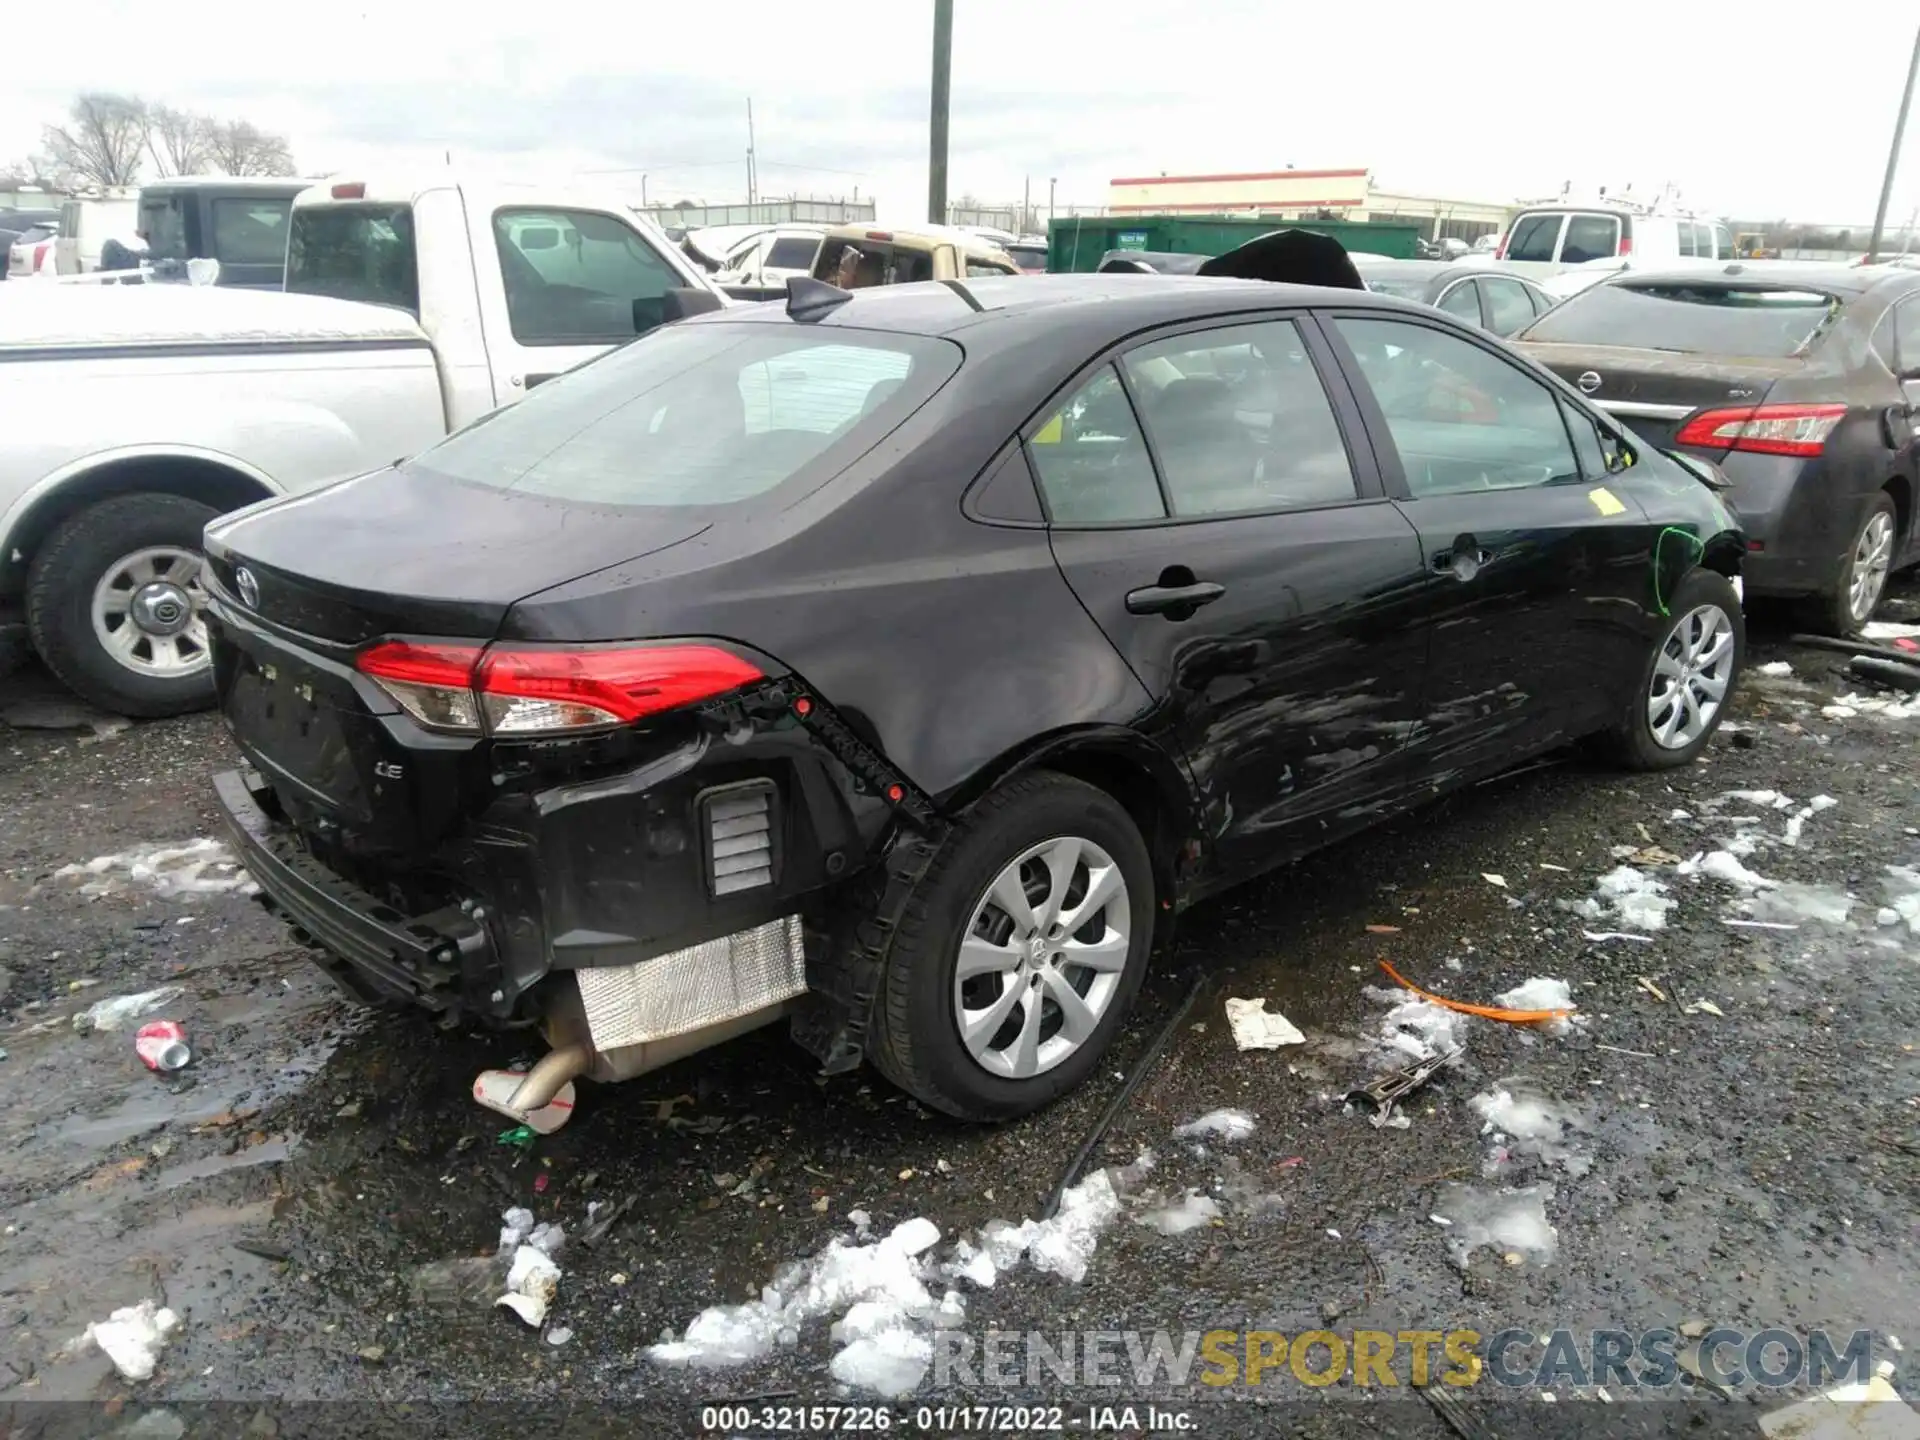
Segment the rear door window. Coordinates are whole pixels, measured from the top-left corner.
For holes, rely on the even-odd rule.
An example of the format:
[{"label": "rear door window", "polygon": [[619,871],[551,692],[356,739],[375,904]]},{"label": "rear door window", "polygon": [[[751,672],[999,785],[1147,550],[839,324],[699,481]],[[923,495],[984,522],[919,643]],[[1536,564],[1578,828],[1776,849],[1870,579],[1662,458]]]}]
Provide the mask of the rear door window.
[{"label": "rear door window", "polygon": [[1621,223],[1617,217],[1588,214],[1577,214],[1569,217],[1560,257],[1563,263],[1573,265],[1618,255]]},{"label": "rear door window", "polygon": [[1336,322],[1377,402],[1402,463],[1411,497],[1537,487],[1579,477],[1579,468],[1555,393],[1534,377],[1464,337],[1405,321],[1342,317]]},{"label": "rear door window", "polygon": [[1526,287],[1514,279],[1488,276],[1480,279],[1479,283],[1487,303],[1489,330],[1502,337],[1510,336],[1532,321],[1536,313]]},{"label": "rear door window", "polygon": [[1513,226],[1505,258],[1516,261],[1551,262],[1554,258],[1564,216],[1558,212],[1522,216]]},{"label": "rear door window", "polygon": [[712,322],[668,327],[533,390],[522,402],[497,410],[407,463],[425,472],[499,488],[587,503],[639,507],[712,507],[746,501],[803,476],[826,480],[900,424],[958,370],[961,351],[950,342],[930,337],[858,332],[825,334],[798,327]]},{"label": "rear door window", "polygon": [[289,292],[314,294],[397,307],[419,315],[419,297],[413,214],[409,205],[328,205],[298,209],[291,217],[285,288]]},{"label": "rear door window", "polygon": [[1161,470],[1174,516],[1191,516],[1276,511],[1348,502],[1357,498],[1353,471],[1331,403],[1294,322],[1281,320],[1181,335],[1141,346],[1124,357],[1123,364]]},{"label": "rear door window", "polygon": [[663,322],[665,292],[681,284],[680,278],[635,230],[614,216],[592,211],[518,208],[496,211],[493,224],[513,338],[524,345],[567,345],[621,343]]},{"label": "rear door window", "polygon": [[184,197],[177,193],[142,196],[138,212],[138,232],[147,243],[150,257],[155,260],[183,260],[190,258]]},{"label": "rear door window", "polygon": [[1840,308],[1839,298],[1817,291],[1776,289],[1724,283],[1632,284],[1616,283],[1584,289],[1540,318],[1527,333],[1528,341],[1647,348],[1685,353],[1748,357],[1788,357],[1801,351]]},{"label": "rear door window", "polygon": [[1481,305],[1475,282],[1470,280],[1455,284],[1442,295],[1438,302],[1438,308],[1478,327],[1482,322]]},{"label": "rear door window", "polygon": [[1082,384],[1028,438],[1030,459],[1052,522],[1063,525],[1134,523],[1163,519],[1167,512],[1137,417],[1115,368],[1104,364]]}]

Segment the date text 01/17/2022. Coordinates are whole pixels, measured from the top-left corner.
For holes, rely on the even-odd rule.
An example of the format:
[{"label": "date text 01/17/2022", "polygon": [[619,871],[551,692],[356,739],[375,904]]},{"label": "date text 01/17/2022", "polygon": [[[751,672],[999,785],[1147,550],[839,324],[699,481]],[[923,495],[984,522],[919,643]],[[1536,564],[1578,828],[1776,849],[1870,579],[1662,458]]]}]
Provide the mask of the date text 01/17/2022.
[{"label": "date text 01/17/2022", "polygon": [[897,1429],[907,1433],[1044,1434],[1075,1430],[1094,1433],[1192,1433],[1197,1421],[1185,1411],[1151,1405],[1101,1404],[1070,1414],[1066,1406],[1052,1405],[919,1406],[901,1418],[885,1406],[727,1405],[702,1406],[698,1419],[701,1433],[773,1435],[887,1433]]}]

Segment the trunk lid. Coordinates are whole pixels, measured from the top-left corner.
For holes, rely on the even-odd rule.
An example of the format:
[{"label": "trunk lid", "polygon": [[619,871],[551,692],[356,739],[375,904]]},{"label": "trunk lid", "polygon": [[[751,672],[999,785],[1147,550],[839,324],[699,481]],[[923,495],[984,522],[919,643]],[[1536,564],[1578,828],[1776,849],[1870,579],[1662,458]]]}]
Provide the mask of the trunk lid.
[{"label": "trunk lid", "polygon": [[516,600],[575,578],[676,545],[703,532],[708,522],[670,511],[608,513],[588,507],[441,479],[399,467],[239,512],[209,527],[217,693],[230,730],[250,761],[271,781],[292,819],[311,835],[351,837],[352,844],[381,853],[421,853],[489,801],[493,788],[488,744],[477,736],[435,734],[411,724],[391,696],[355,669],[355,654],[378,637],[395,635],[486,644]]},{"label": "trunk lid", "polygon": [[[1799,373],[1805,364],[1799,357],[1741,358],[1693,355],[1664,350],[1522,341],[1515,347],[1554,372],[1649,443],[1660,448],[1672,448],[1675,435],[1689,414],[1704,408],[1760,405],[1778,381]],[[1728,453],[1724,448],[1698,452],[1716,460]]]}]

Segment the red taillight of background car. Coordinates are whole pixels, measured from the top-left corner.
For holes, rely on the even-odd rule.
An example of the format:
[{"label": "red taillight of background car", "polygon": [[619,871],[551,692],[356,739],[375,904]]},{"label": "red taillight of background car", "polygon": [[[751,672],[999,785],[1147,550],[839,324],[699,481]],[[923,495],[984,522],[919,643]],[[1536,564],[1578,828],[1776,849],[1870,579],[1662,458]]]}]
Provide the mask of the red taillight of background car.
[{"label": "red taillight of background car", "polygon": [[759,667],[719,647],[695,642],[602,646],[478,646],[386,640],[361,653],[355,665],[423,725],[439,730],[511,736],[543,736],[619,726],[734,690],[765,677]]},{"label": "red taillight of background car", "polygon": [[1631,254],[1633,244],[1631,235],[1623,231],[1617,246],[1617,255],[1623,257]]},{"label": "red taillight of background car", "polygon": [[1797,457],[1818,457],[1826,442],[1847,412],[1847,405],[1829,404],[1783,404],[1704,410],[1689,418],[1676,435],[1675,444],[1708,449],[1719,449]]}]

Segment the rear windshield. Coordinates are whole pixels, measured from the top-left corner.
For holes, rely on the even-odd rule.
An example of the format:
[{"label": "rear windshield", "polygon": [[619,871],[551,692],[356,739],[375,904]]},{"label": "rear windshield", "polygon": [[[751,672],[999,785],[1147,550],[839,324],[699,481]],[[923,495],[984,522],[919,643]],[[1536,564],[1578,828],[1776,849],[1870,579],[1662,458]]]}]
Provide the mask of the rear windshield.
[{"label": "rear windshield", "polygon": [[214,257],[227,264],[279,265],[285,258],[291,200],[270,197],[254,198],[231,197],[214,199],[212,203],[212,246]]},{"label": "rear windshield", "polygon": [[294,209],[289,230],[285,287],[288,292],[320,295],[398,307],[418,316],[419,300],[413,217],[410,207],[387,205],[340,205]]},{"label": "rear windshield", "polygon": [[1758,289],[1711,283],[1644,285],[1615,284],[1594,286],[1563,302],[1529,327],[1520,338],[1531,341],[1629,347],[1726,356],[1785,357],[1798,353],[1841,306],[1837,297],[1817,291]]},{"label": "rear windshield", "polygon": [[962,352],[950,342],[926,337],[768,325],[712,323],[666,327],[535,391],[518,404],[498,410],[407,463],[426,472],[509,490],[595,504],[638,507],[717,506],[761,495],[818,461],[817,475],[831,475],[893,429],[956,372]]},{"label": "rear windshield", "polygon": [[820,240],[808,237],[782,237],[776,239],[770,248],[764,266],[770,268],[805,270],[810,268],[819,249]]},{"label": "rear windshield", "polygon": [[1015,245],[1003,247],[1019,267],[1024,270],[1045,271],[1048,252],[1045,246]]}]

